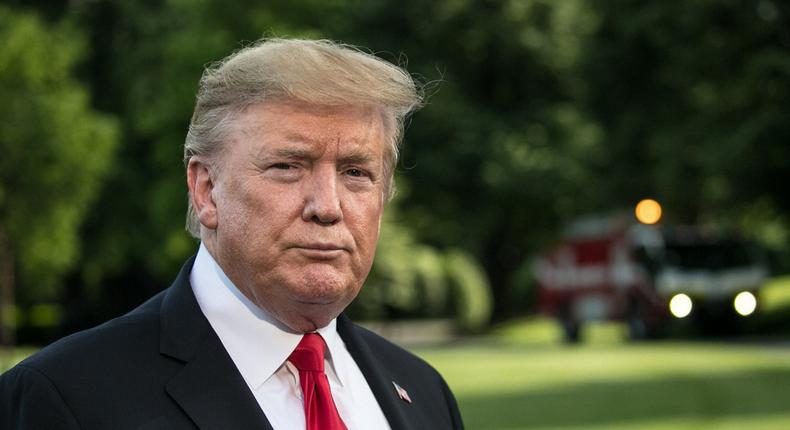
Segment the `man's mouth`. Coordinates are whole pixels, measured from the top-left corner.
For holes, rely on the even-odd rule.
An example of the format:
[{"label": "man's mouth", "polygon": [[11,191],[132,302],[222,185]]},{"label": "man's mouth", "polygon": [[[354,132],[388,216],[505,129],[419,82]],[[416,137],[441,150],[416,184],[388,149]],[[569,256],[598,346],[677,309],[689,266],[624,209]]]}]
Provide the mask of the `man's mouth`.
[{"label": "man's mouth", "polygon": [[323,242],[315,242],[311,243],[294,245],[292,248],[309,258],[316,259],[333,259],[341,256],[343,253],[348,252],[347,248],[339,244]]}]

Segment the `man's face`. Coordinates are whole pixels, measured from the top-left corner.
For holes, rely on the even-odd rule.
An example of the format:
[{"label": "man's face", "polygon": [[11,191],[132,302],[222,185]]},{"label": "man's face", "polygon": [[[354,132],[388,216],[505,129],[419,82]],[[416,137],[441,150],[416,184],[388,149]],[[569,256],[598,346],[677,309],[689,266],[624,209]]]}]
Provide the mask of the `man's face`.
[{"label": "man's face", "polygon": [[376,109],[349,106],[339,107],[320,107],[294,102],[268,102],[251,106],[242,113],[219,159],[219,166],[210,184],[210,199],[215,208],[215,218],[201,216],[201,222],[212,230],[204,229],[204,243],[228,276],[249,299],[294,330],[307,331],[322,327],[339,314],[356,296],[369,272],[374,257],[384,202],[383,156],[385,137],[381,116]]}]

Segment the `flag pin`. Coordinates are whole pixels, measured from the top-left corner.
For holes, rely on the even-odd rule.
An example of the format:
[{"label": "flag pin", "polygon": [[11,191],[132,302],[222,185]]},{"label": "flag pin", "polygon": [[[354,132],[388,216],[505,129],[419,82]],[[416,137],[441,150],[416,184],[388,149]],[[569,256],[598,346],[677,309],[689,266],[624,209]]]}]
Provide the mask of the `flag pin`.
[{"label": "flag pin", "polygon": [[408,403],[412,403],[412,402],[407,391],[396,383],[395,381],[391,381],[400,399]]}]

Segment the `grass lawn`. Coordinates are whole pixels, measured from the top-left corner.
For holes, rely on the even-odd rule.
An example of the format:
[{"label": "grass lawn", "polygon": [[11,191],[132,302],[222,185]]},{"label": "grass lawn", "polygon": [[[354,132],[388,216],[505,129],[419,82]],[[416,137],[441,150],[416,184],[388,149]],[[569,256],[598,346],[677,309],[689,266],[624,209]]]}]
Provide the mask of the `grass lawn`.
[{"label": "grass lawn", "polygon": [[558,343],[559,330],[549,321],[535,320],[501,328],[490,338],[476,342],[440,348],[424,348],[416,351],[440,370],[457,396],[468,429],[635,429],[640,430],[717,429],[790,429],[790,340],[783,346],[772,346],[695,342],[661,342],[628,344],[620,341],[623,328],[612,324],[590,327],[585,345],[567,346]]},{"label": "grass lawn", "polygon": [[37,348],[26,347],[8,348],[0,347],[0,373],[12,367],[17,363],[35,352]]}]

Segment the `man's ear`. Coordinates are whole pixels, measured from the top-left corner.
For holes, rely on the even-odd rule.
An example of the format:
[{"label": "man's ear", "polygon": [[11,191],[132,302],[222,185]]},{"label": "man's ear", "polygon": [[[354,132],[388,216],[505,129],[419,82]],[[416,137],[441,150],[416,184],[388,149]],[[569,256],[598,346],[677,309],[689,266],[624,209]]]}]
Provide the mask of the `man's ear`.
[{"label": "man's ear", "polygon": [[217,208],[213,196],[214,183],[210,173],[210,166],[203,161],[194,157],[189,160],[187,171],[187,183],[192,206],[201,224],[205,227],[212,230],[217,228]]}]

